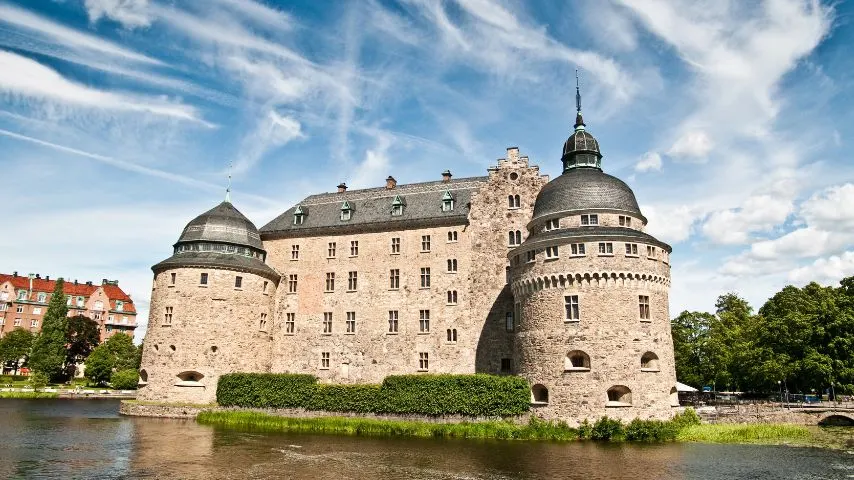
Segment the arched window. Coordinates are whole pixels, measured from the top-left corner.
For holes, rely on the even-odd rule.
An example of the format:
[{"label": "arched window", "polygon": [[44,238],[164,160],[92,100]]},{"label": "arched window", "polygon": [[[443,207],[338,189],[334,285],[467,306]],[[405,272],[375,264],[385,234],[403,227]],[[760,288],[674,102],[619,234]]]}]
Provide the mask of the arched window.
[{"label": "arched window", "polygon": [[144,369],[143,369],[139,371],[139,376],[138,385],[141,386],[146,385],[148,382],[148,375],[146,370]]},{"label": "arched window", "polygon": [[579,350],[575,350],[568,353],[565,358],[565,371],[590,371],[590,361],[589,356],[584,352]]},{"label": "arched window", "polygon": [[659,371],[659,360],[656,354],[652,352],[645,352],[641,358],[641,371],[655,372]]},{"label": "arched window", "polygon": [[548,390],[543,384],[537,384],[532,387],[532,403],[538,403],[545,404],[549,402],[549,395]]},{"label": "arched window", "polygon": [[508,198],[508,208],[514,209],[516,208],[520,208],[520,196],[518,195],[509,195]]},{"label": "arched window", "polygon": [[670,404],[672,407],[676,407],[680,406],[680,405],[677,388],[675,386],[671,388],[670,393]]},{"label": "arched window", "polygon": [[177,375],[179,381],[175,383],[175,386],[190,387],[202,387],[201,381],[204,377],[204,375],[196,371],[184,371]]},{"label": "arched window", "polygon": [[607,400],[606,407],[624,407],[632,405],[632,398],[631,391],[627,386],[618,385],[610,388],[607,392]]},{"label": "arched window", "polygon": [[457,304],[458,302],[458,294],[456,290],[451,290],[447,291],[447,303],[450,304]]},{"label": "arched window", "polygon": [[447,342],[454,343],[458,342],[457,341],[457,330],[455,329],[447,329]]},{"label": "arched window", "polygon": [[508,231],[508,245],[513,246],[521,245],[522,241],[522,234],[520,230],[513,231]]}]

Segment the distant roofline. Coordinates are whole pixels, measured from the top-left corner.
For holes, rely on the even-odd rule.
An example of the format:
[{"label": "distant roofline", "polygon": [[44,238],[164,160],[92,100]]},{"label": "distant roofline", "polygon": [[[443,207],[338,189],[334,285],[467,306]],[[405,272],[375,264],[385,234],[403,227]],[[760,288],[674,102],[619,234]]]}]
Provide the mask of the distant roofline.
[{"label": "distant roofline", "polygon": [[[352,190],[344,192],[327,192],[310,195],[293,206],[309,206],[319,204],[358,200],[364,195],[380,193],[387,193],[384,196],[406,195],[400,190],[413,190],[419,187],[438,187],[434,190],[454,190],[475,188],[488,181],[488,176],[453,178],[447,182],[442,180],[404,184],[398,184],[393,188],[389,189],[384,186]],[[371,198],[377,198],[373,194]],[[444,186],[448,188],[440,188]]]}]

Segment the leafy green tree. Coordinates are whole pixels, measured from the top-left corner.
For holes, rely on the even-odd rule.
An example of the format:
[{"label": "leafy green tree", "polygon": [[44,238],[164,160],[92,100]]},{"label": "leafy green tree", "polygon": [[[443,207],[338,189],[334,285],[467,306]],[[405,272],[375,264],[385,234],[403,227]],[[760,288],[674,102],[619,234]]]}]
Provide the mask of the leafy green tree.
[{"label": "leafy green tree", "polygon": [[714,315],[708,313],[683,311],[679,316],[672,320],[671,325],[676,365],[676,374],[679,381],[699,388],[704,385],[709,384],[711,379],[710,375],[708,346],[709,328],[711,324],[715,319]]},{"label": "leafy green tree", "polygon": [[35,391],[39,391],[48,385],[49,381],[48,377],[45,373],[41,372],[35,372],[30,376],[29,381],[30,384]]},{"label": "leafy green tree", "polygon": [[85,375],[90,381],[96,384],[105,384],[109,382],[114,371],[127,370],[138,370],[140,361],[138,348],[133,345],[133,340],[128,334],[117,333],[95,348],[89,356],[86,362]]},{"label": "leafy green tree", "polygon": [[29,365],[32,370],[43,373],[53,380],[62,381],[66,356],[67,307],[63,289],[63,279],[58,279],[51,297],[47,310],[44,316],[42,330],[34,340],[29,361]]},{"label": "leafy green tree", "polygon": [[18,369],[26,364],[33,343],[34,335],[28,330],[21,328],[16,328],[5,335],[0,341],[0,363],[12,365],[14,370],[14,374],[18,374]]},{"label": "leafy green tree", "polygon": [[132,369],[123,369],[112,373],[110,380],[112,387],[116,389],[127,390],[136,389],[138,385],[139,374],[138,370]]},{"label": "leafy green tree", "polygon": [[68,318],[67,322],[66,339],[66,357],[65,361],[66,371],[66,376],[70,378],[73,377],[76,371],[76,366],[84,361],[98,344],[100,337],[98,324],[93,320],[85,316],[79,315]]}]

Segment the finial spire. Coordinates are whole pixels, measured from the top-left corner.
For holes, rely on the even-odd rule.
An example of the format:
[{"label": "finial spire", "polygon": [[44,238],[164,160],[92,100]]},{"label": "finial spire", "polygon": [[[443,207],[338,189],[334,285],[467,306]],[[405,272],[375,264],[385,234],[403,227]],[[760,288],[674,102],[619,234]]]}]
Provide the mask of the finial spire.
[{"label": "finial spire", "polygon": [[231,203],[230,200],[231,175],[231,171],[233,166],[232,162],[230,162],[229,167],[228,179],[226,192],[225,201],[226,202]]},{"label": "finial spire", "polygon": [[576,68],[576,111],[577,109],[576,119],[574,127],[576,131],[580,130],[584,130],[585,126],[582,116],[581,107],[580,81],[578,71]]}]

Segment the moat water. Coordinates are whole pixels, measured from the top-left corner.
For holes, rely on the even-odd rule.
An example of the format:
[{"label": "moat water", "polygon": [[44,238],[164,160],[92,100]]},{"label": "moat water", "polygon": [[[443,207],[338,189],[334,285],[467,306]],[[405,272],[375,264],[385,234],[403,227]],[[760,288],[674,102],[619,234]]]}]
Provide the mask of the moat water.
[{"label": "moat water", "polygon": [[598,444],[590,442],[564,443],[349,437],[322,435],[250,433],[203,426],[190,421],[119,417],[117,400],[6,400],[0,401],[0,478],[77,478],[106,479],[117,478],[256,479],[279,478],[308,479],[608,479],[833,479],[854,478],[854,455],[843,451],[809,448],[757,446],[685,444]]}]

